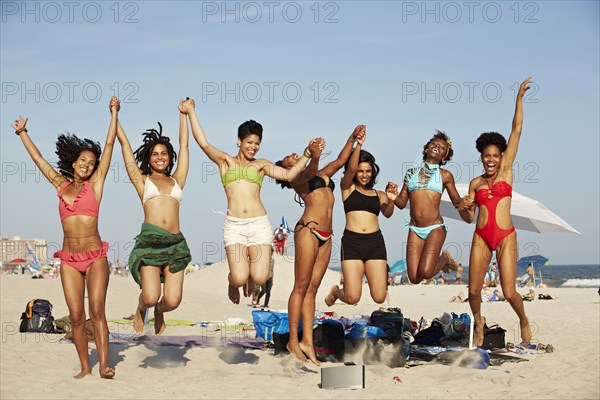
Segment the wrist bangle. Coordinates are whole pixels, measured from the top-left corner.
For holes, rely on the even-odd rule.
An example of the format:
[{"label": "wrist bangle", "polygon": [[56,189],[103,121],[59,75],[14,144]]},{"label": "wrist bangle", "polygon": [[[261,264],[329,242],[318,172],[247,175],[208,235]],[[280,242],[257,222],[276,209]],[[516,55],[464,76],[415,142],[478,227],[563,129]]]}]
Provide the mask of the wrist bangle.
[{"label": "wrist bangle", "polygon": [[310,147],[306,147],[304,151],[303,155],[308,158],[312,158],[312,154],[309,148]]},{"label": "wrist bangle", "polygon": [[27,133],[28,131],[25,127],[21,127],[23,128],[20,128],[16,130],[15,129],[15,134],[17,135],[21,135],[19,134],[24,131],[25,132]]},{"label": "wrist bangle", "polygon": [[354,139],[350,138],[349,137],[348,142],[356,143],[357,139]]}]

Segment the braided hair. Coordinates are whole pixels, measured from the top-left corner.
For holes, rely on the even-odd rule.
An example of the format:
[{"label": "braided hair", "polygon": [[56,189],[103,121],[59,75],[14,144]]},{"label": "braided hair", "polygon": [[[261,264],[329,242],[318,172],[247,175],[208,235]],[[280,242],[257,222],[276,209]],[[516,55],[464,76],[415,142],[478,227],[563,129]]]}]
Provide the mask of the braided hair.
[{"label": "braided hair", "polygon": [[86,138],[82,139],[73,134],[68,133],[58,135],[56,143],[56,152],[55,152],[59,159],[57,164],[60,174],[69,179],[73,179],[74,173],[73,163],[77,160],[83,151],[90,151],[95,155],[96,160],[92,174],[95,172],[99,164],[99,160],[101,155],[101,147],[99,143]]},{"label": "braided hair", "polygon": [[173,167],[176,161],[177,155],[170,141],[170,138],[166,136],[162,136],[162,125],[158,121],[159,131],[152,129],[145,130],[147,131],[143,133],[144,138],[144,142],[134,153],[137,164],[138,163],[139,167],[144,175],[150,175],[152,171],[152,168],[150,164],[150,157],[155,146],[159,144],[162,144],[166,146],[169,157],[169,164],[165,170],[166,176],[170,176]]}]

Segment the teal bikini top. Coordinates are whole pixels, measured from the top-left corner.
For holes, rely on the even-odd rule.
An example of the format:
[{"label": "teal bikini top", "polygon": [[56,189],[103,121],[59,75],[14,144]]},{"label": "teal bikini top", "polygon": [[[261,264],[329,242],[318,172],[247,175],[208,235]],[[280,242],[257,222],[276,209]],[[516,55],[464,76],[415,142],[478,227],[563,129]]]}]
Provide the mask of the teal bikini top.
[{"label": "teal bikini top", "polygon": [[405,182],[407,183],[409,192],[416,190],[431,190],[436,192],[442,194],[443,190],[443,184],[439,166],[438,164],[430,164],[424,163],[424,166],[412,169],[407,172],[405,178]]}]

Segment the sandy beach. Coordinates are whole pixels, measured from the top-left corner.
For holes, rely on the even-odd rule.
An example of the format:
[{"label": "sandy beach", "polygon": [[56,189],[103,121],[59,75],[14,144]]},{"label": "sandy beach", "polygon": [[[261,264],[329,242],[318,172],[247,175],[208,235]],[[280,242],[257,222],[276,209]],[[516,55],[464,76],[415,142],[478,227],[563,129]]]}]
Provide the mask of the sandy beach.
[{"label": "sandy beach", "polygon": [[[33,298],[46,298],[54,305],[53,314],[57,319],[68,314],[59,279],[32,280],[29,275],[1,275],[0,280],[2,336],[0,355],[1,399],[110,398],[114,399],[237,398],[370,398],[519,399],[600,399],[600,303],[597,289],[550,288],[537,290],[556,299],[526,303],[526,310],[535,329],[534,341],[553,345],[556,352],[523,356],[525,362],[510,362],[482,369],[427,363],[408,368],[390,368],[384,365],[366,365],[366,389],[360,390],[331,391],[320,389],[320,367],[295,361],[289,356],[274,356],[270,351],[221,345],[222,332],[209,331],[199,326],[167,326],[166,336],[211,336],[212,340],[201,346],[167,346],[150,343],[123,342],[111,344],[109,351],[110,361],[117,371],[115,380],[99,379],[95,344],[89,343],[94,374],[78,382],[71,377],[80,370],[74,345],[58,341],[64,336],[18,332],[19,320],[27,302]],[[232,305],[226,295],[227,264],[220,263],[186,275],[183,301],[178,309],[168,314],[167,318],[192,321],[224,321],[230,318],[240,318],[252,322],[250,299],[243,297],[240,305]],[[405,316],[414,320],[435,318],[446,312],[469,312],[468,303],[448,303],[449,298],[465,290],[466,286],[448,285],[416,285],[390,287],[390,305],[401,308]],[[107,319],[118,320],[133,313],[139,290],[133,279],[113,276],[110,281],[107,302]],[[275,277],[270,303],[271,309],[286,309],[288,297],[293,284],[293,259],[276,255]],[[518,321],[508,303],[484,303],[483,310],[489,323],[497,323],[506,329],[506,340],[515,343]],[[380,306],[372,302],[365,284],[361,302],[355,306],[337,304],[329,309],[341,316],[368,315]],[[340,273],[328,271],[319,292],[317,307],[321,310],[328,310],[322,300],[332,285],[339,282]],[[123,334],[133,332],[129,325],[109,323],[111,332]],[[146,335],[154,337],[153,326],[146,326]],[[323,363],[324,367],[342,364]]]}]

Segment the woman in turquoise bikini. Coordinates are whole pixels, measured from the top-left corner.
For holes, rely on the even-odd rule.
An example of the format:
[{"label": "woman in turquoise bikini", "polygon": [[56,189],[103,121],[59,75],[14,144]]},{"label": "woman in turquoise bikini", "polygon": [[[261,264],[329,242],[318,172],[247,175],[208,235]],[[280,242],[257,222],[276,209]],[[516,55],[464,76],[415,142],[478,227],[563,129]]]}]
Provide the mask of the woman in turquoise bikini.
[{"label": "woman in turquoise bikini", "polygon": [[[408,171],[405,176],[403,186],[394,204],[400,209],[404,209],[410,200],[410,220],[407,244],[407,271],[409,279],[414,285],[425,279],[430,279],[437,275],[444,266],[450,262],[450,256],[444,252],[439,256],[446,237],[447,227],[439,211],[443,190],[447,190],[451,200],[456,208],[460,203],[461,199],[456,189],[452,172],[439,167],[445,165],[453,156],[452,143],[444,132],[439,131],[423,146],[423,164]],[[463,219],[468,218],[468,211],[459,211]]]},{"label": "woman in turquoise bikini", "polygon": [[251,120],[239,125],[237,145],[239,149],[237,155],[232,156],[208,143],[195,112],[195,104],[192,99],[184,103],[183,110],[189,117],[194,137],[200,147],[205,153],[219,168],[222,182],[228,203],[224,229],[224,242],[230,273],[228,277],[228,297],[234,304],[238,304],[240,300],[239,288],[251,282],[257,285],[264,284],[268,280],[272,247],[273,232],[265,209],[260,198],[262,181],[265,175],[281,181],[290,181],[296,178],[304,168],[312,156],[308,146],[302,156],[294,155],[298,163],[288,170],[274,164],[268,160],[255,158],[260,148],[262,137],[262,127],[258,122]]}]

